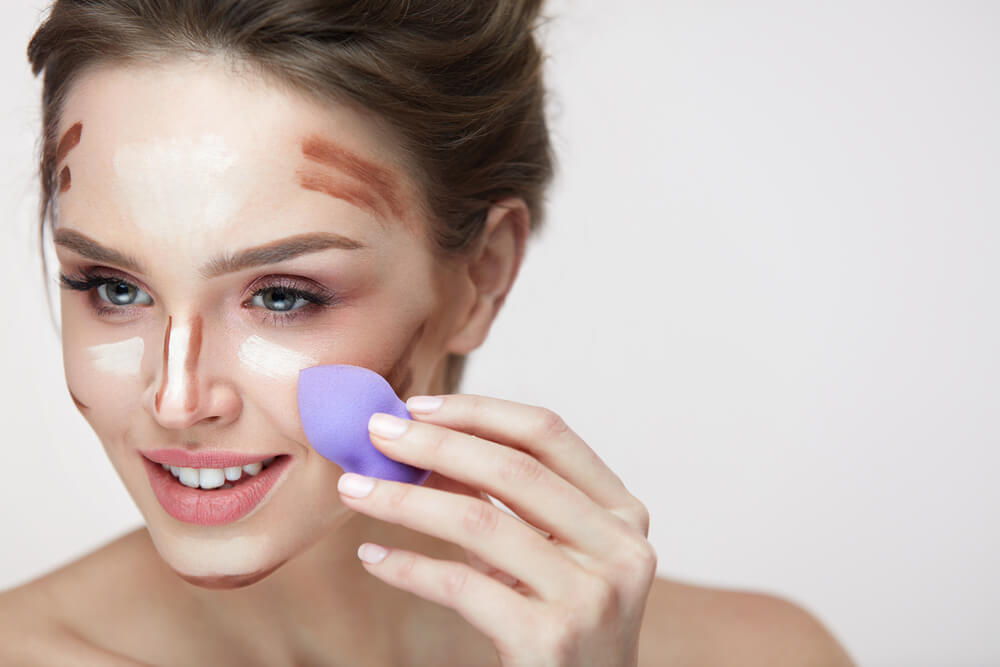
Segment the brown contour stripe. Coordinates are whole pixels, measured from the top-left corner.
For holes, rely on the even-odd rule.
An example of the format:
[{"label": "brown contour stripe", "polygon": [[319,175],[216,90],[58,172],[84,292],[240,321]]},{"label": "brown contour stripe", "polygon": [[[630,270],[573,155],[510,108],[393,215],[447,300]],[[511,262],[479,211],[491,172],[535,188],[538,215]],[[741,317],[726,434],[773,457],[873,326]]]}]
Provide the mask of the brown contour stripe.
[{"label": "brown contour stripe", "polygon": [[79,410],[89,409],[89,407],[81,402],[75,395],[72,390],[68,390],[72,401]]},{"label": "brown contour stripe", "polygon": [[379,205],[377,197],[372,196],[372,192],[361,187],[355,187],[342,183],[337,183],[328,174],[300,169],[296,171],[301,186],[306,189],[320,192],[345,201],[369,211],[378,216],[385,216],[384,212]]},{"label": "brown contour stripe", "polygon": [[82,134],[82,122],[77,122],[67,130],[59,141],[56,153],[55,165],[59,164],[71,150],[79,144]]},{"label": "brown contour stripe", "polygon": [[390,385],[401,399],[405,400],[405,394],[410,390],[413,380],[413,372],[411,364],[417,345],[423,334],[427,324],[425,319],[417,328],[397,360],[385,376]]},{"label": "brown contour stripe", "polygon": [[71,174],[70,170],[68,166],[63,168],[60,174],[59,187],[59,192],[64,193],[70,189],[71,185]]},{"label": "brown contour stripe", "polygon": [[189,412],[196,408],[198,403],[198,385],[196,373],[202,340],[202,330],[203,322],[201,317],[196,315],[192,320],[187,357],[185,363],[186,384],[188,389],[184,407]]},{"label": "brown contour stripe", "polygon": [[303,154],[307,159],[342,170],[371,188],[385,201],[393,215],[402,219],[403,213],[396,194],[399,190],[397,180],[392,172],[362,158],[356,154],[316,135],[311,135],[303,139],[301,146]]},{"label": "brown contour stripe", "polygon": [[169,350],[170,333],[172,324],[172,316],[168,316],[168,322],[164,336],[163,363],[161,384],[155,396],[155,409],[159,413],[162,396],[165,391],[167,381],[167,377]]}]

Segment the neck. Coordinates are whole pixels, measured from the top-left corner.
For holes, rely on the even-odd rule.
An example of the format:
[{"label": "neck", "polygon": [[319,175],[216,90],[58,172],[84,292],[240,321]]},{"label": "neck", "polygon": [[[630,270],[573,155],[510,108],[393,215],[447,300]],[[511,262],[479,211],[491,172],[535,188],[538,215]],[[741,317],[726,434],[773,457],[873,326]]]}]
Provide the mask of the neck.
[{"label": "neck", "polygon": [[[271,653],[276,645],[283,647],[301,663],[322,664],[332,660],[345,664],[400,664],[424,655],[429,659],[444,655],[454,656],[457,647],[466,646],[474,654],[493,653],[487,640],[453,611],[390,585],[364,569],[355,552],[364,541],[411,551],[436,559],[465,562],[463,550],[453,544],[354,512],[321,540],[255,584],[233,590],[211,590],[183,584],[197,600],[219,632],[244,637],[250,646],[259,641],[264,656]],[[414,660],[421,664],[446,664],[422,659]]]}]

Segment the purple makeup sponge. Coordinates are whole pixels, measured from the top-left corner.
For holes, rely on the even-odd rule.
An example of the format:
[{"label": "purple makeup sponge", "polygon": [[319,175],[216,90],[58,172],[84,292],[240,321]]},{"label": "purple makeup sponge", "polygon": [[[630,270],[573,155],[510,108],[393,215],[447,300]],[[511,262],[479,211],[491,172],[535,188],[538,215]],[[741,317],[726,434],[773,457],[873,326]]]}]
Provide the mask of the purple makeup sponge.
[{"label": "purple makeup sponge", "polygon": [[304,369],[299,373],[297,393],[299,418],[308,442],[323,457],[337,464],[346,471],[387,480],[418,484],[422,484],[431,472],[387,458],[371,443],[367,423],[374,412],[382,412],[406,419],[411,419],[404,402],[399,399],[390,385],[381,375],[366,368],[349,365],[324,365]]}]

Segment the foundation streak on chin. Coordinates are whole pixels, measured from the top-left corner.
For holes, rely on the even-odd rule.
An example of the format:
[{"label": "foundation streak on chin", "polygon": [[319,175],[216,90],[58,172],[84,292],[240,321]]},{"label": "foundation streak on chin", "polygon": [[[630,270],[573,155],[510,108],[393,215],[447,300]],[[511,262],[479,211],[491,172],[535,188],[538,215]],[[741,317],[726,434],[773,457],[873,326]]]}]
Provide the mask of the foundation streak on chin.
[{"label": "foundation streak on chin", "polygon": [[[70,151],[78,145],[81,139],[82,133],[82,123],[77,122],[66,131],[58,143],[54,165],[56,167],[63,161]],[[71,186],[71,172],[67,165],[60,173],[59,180],[59,192],[63,193],[69,190]]]},{"label": "foundation streak on chin", "polygon": [[265,578],[287,562],[282,561],[272,567],[245,574],[235,575],[201,576],[194,576],[177,573],[182,579],[191,584],[202,588],[220,590],[225,590],[245,587],[255,583]]},{"label": "foundation streak on chin", "polygon": [[395,363],[384,376],[399,398],[403,400],[407,398],[406,394],[411,388],[413,381],[412,359],[418,344],[426,328],[427,322],[425,319],[417,328]]},{"label": "foundation streak on chin", "polygon": [[377,203],[371,195],[376,195],[387,207],[392,216],[401,219],[404,213],[398,197],[400,190],[398,180],[393,172],[317,135],[311,135],[302,140],[301,145],[303,155],[307,160],[337,169],[362,183],[368,190],[346,187],[342,184],[335,184],[333,180],[321,172],[298,170],[297,174],[303,187],[308,189],[321,191],[354,204],[364,203],[366,208],[370,208]]}]

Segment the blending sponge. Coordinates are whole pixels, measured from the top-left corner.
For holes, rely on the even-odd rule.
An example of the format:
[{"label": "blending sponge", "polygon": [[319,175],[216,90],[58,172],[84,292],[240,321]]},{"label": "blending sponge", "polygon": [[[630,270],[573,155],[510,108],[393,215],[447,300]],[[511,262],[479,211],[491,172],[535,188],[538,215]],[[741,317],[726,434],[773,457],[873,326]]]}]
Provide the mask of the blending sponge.
[{"label": "blending sponge", "polygon": [[367,423],[374,412],[382,412],[406,419],[411,419],[404,402],[399,399],[390,385],[381,375],[366,368],[349,365],[324,365],[304,369],[299,373],[297,393],[299,418],[309,444],[323,457],[337,464],[346,471],[387,480],[421,484],[429,477],[430,471],[389,459],[371,444]]}]

